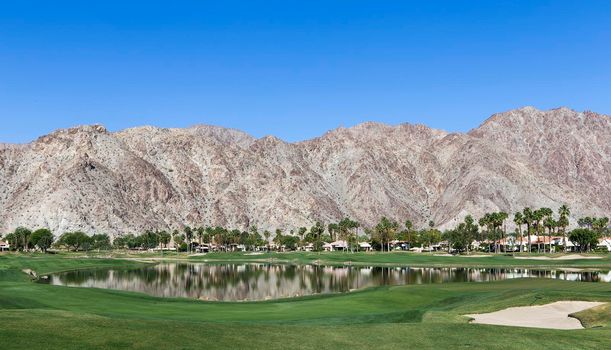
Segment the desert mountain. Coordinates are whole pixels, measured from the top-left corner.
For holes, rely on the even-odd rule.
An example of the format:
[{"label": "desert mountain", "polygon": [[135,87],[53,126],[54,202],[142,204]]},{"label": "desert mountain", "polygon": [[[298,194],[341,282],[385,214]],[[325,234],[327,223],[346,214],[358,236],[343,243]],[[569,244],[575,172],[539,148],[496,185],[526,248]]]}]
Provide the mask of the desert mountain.
[{"label": "desert mountain", "polygon": [[526,206],[558,208],[564,202],[572,208],[573,217],[611,215],[611,117],[590,112],[578,112],[565,108],[543,111],[527,107],[494,115],[469,133],[450,133],[420,125],[405,124],[394,126],[372,123],[333,130],[318,138],[298,143],[288,143],[272,136],[256,139],[240,131],[210,126],[197,126],[185,129],[135,128],[113,133],[98,125],[59,130],[26,145],[0,144],[0,233],[19,227],[49,227],[57,234],[70,230],[115,234],[142,231],[146,229],[174,229],[186,224],[191,226],[214,225],[241,228],[253,225],[269,229],[308,226],[317,220],[328,222],[349,216],[370,227],[384,215],[402,222],[409,218],[421,226],[431,219],[442,227],[451,227],[468,213],[478,217],[487,211],[501,210],[512,213]]}]

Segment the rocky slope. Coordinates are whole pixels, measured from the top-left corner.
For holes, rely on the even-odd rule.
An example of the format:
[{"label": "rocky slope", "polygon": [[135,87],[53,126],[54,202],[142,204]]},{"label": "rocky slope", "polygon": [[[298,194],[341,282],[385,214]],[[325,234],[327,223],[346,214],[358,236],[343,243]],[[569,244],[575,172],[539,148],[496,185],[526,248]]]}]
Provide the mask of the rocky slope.
[{"label": "rocky slope", "polygon": [[452,226],[468,213],[479,216],[485,211],[500,210],[513,212],[525,206],[547,206],[555,209],[563,203],[571,205],[574,215],[611,215],[611,117],[588,112],[579,113],[565,108],[543,111],[528,107],[494,115],[477,128],[467,133],[449,133],[419,125],[392,126],[370,123],[331,131],[316,139],[290,144],[271,136],[257,139],[239,131],[209,126],[198,126],[186,129],[137,128],[111,133],[100,126],[86,126],[57,131],[26,145],[0,144],[0,233],[19,226],[48,227],[58,234],[71,229],[114,234],[154,229],[170,229],[182,226],[219,225],[242,228],[255,224],[263,228],[292,228],[311,224],[316,220],[328,222],[348,215],[366,225],[373,225],[383,214],[401,221],[409,218],[421,225],[431,219],[443,227]]}]

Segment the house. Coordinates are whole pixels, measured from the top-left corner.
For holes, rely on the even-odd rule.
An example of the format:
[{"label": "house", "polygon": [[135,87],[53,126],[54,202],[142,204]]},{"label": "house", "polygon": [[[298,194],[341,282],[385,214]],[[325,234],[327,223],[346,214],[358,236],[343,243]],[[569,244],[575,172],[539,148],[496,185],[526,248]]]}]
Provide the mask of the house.
[{"label": "house", "polygon": [[199,253],[207,253],[211,251],[211,245],[207,244],[201,244],[196,248],[196,252]]},{"label": "house", "polygon": [[300,248],[304,251],[309,252],[310,252],[314,250],[314,244],[312,243],[310,243]]},{"label": "house", "polygon": [[326,251],[332,251],[333,249],[333,245],[330,243],[326,243],[323,245],[323,249]]},{"label": "house", "polygon": [[611,252],[611,239],[609,238],[600,238],[597,247],[600,248],[605,249],[605,247],[608,252]]},{"label": "house", "polygon": [[372,249],[372,245],[366,242],[360,242],[359,245],[359,250],[364,251],[371,251]]},{"label": "house", "polygon": [[343,251],[347,250],[348,246],[347,242],[342,240],[339,240],[331,243],[330,244],[332,248],[331,250],[338,251]]},{"label": "house", "polygon": [[8,251],[10,250],[10,246],[8,242],[0,241],[0,252],[4,251]]}]

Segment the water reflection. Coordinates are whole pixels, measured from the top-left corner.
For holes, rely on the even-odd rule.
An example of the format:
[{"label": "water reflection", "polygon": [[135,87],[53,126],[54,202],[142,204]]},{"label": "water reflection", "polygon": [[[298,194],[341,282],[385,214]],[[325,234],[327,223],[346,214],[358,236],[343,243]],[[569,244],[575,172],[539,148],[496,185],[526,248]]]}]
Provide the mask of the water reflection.
[{"label": "water reflection", "polygon": [[261,264],[225,264],[219,265],[172,263],[163,263],[136,269],[111,269],[79,270],[50,275],[45,282],[55,285],[102,288],[141,292],[160,297],[183,297],[226,301],[265,300],[315,294],[345,292],[361,288],[384,285],[419,284],[465,282],[483,282],[528,277],[547,278],[587,282],[611,282],[611,272],[589,272],[565,270],[546,270],[515,268],[428,268],[402,267],[337,267],[308,265],[304,266]]}]

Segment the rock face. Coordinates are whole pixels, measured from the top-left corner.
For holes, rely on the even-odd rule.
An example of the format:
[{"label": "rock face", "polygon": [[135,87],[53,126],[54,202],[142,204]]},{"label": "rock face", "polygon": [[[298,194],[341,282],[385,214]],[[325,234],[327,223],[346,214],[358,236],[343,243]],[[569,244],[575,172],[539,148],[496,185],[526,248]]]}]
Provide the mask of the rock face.
[{"label": "rock face", "polygon": [[611,214],[611,117],[588,112],[579,113],[565,108],[543,111],[528,107],[494,115],[477,128],[467,133],[449,133],[419,125],[389,125],[370,123],[331,131],[316,139],[290,144],[271,136],[257,139],[239,131],[209,126],[198,126],[186,129],[137,128],[111,133],[101,126],[86,126],[57,131],[26,145],[0,145],[0,233],[19,227],[48,227],[58,234],[70,230],[116,234],[155,229],[174,229],[186,224],[193,226],[214,225],[242,228],[252,225],[272,229],[287,229],[310,225],[317,220],[327,222],[349,216],[370,227],[384,215],[402,222],[409,218],[420,226],[433,219],[441,228],[453,226],[468,213],[478,217],[487,211],[501,210],[512,213],[526,206],[558,208],[564,202],[571,207],[574,216]]}]

